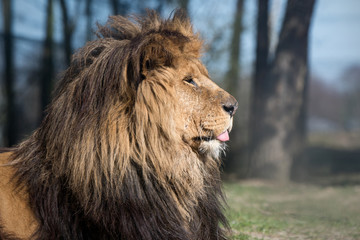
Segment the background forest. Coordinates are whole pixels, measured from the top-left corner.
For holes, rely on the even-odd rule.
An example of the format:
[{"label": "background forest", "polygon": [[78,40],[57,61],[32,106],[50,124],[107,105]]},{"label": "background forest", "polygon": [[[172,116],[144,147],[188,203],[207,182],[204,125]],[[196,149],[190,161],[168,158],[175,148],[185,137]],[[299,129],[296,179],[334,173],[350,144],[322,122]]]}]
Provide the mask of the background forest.
[{"label": "background forest", "polygon": [[73,52],[93,38],[97,23],[104,24],[110,14],[140,14],[145,12],[146,8],[155,9],[165,17],[169,16],[174,8],[182,7],[187,11],[196,29],[205,39],[207,51],[202,58],[214,80],[238,98],[240,106],[235,118],[235,127],[231,135],[230,150],[224,162],[225,177],[229,179],[248,178],[262,178],[285,182],[292,181],[339,184],[360,182],[360,29],[360,3],[355,0],[338,1],[334,0],[228,0],[224,1],[176,0],[102,0],[1,0],[0,37],[0,146],[12,146],[31,133],[40,123],[58,76],[69,64]]}]

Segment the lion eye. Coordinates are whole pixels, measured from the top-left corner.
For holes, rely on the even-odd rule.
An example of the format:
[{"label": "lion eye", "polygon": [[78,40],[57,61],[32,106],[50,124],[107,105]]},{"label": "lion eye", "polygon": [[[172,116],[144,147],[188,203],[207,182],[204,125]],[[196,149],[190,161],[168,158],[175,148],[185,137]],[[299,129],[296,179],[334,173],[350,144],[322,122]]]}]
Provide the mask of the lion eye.
[{"label": "lion eye", "polygon": [[196,87],[198,87],[197,83],[194,81],[192,77],[187,77],[183,80],[186,82]]}]

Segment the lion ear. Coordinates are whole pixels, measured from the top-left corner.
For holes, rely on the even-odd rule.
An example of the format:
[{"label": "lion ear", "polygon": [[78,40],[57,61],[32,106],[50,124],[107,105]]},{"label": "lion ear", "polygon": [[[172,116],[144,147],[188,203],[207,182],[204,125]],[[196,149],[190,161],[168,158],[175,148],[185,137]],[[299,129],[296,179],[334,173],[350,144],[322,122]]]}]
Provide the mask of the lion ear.
[{"label": "lion ear", "polygon": [[151,43],[147,46],[145,48],[142,55],[142,58],[140,59],[141,63],[141,74],[143,78],[146,78],[151,71],[161,67],[169,67],[173,65],[173,54],[160,42],[156,42],[158,43]]}]

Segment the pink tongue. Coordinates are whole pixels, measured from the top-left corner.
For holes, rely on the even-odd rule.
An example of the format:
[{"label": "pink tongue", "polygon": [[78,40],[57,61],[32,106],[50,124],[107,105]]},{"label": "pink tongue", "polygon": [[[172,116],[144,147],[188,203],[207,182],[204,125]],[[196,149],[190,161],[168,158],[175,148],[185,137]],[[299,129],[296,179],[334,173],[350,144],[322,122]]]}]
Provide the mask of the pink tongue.
[{"label": "pink tongue", "polygon": [[228,131],[226,131],[224,132],[218,136],[217,135],[217,140],[222,141],[224,142],[229,140],[229,136]]}]

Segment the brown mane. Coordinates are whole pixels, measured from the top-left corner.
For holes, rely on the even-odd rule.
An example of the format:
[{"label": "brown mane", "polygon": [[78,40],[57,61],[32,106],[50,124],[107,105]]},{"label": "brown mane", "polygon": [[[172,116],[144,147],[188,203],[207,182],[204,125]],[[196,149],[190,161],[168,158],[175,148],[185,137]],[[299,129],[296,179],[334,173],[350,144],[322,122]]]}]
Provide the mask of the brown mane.
[{"label": "brown mane", "polygon": [[172,85],[175,72],[170,69],[179,61],[179,57],[192,59],[200,57],[202,40],[194,33],[188,18],[177,10],[170,19],[163,20],[151,10],[145,18],[126,18],[119,16],[111,17],[106,26],[100,26],[97,33],[98,39],[88,43],[75,54],[69,68],[61,79],[53,99],[47,110],[47,114],[40,127],[26,140],[16,148],[12,157],[19,189],[25,189],[29,194],[29,203],[39,225],[33,237],[38,239],[224,239],[224,233],[219,224],[228,225],[221,211],[222,194],[220,180],[220,159],[196,153],[183,141],[176,128],[176,99]]}]

